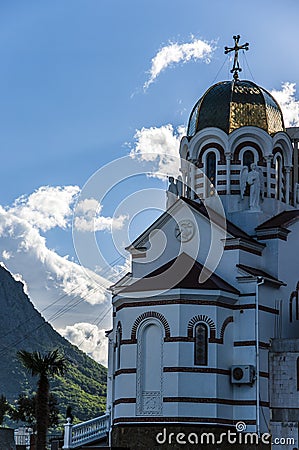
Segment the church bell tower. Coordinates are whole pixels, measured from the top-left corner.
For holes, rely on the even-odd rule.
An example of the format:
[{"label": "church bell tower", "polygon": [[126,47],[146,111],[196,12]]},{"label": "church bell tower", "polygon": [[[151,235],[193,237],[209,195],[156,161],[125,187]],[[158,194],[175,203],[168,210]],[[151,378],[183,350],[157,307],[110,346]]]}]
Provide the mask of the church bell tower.
[{"label": "church bell tower", "polygon": [[[244,431],[255,433],[258,439],[270,429],[270,411],[268,353],[272,338],[296,336],[299,317],[298,295],[291,297],[298,281],[299,212],[296,195],[296,179],[293,174],[294,147],[285,129],[281,108],[269,92],[251,81],[239,79],[240,68],[238,54],[240,49],[248,50],[248,43],[239,46],[240,36],[234,36],[235,46],[224,51],[234,51],[233,79],[212,85],[198,100],[191,112],[186,135],[181,141],[179,152],[181,160],[180,178],[170,180],[166,211],[126,249],[131,255],[131,271],[113,286],[113,329],[107,333],[109,340],[108,409],[111,415],[111,445],[127,448],[207,448],[231,448],[228,433]],[[233,447],[237,449],[257,448],[241,440]],[[166,245],[161,251],[160,230],[166,237]],[[269,441],[261,444],[258,448],[271,448]]]}]

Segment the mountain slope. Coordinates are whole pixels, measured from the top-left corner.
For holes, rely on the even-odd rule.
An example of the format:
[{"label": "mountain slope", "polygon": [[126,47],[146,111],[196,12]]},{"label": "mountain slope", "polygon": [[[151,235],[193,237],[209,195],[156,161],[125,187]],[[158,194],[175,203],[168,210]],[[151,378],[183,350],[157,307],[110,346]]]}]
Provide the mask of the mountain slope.
[{"label": "mountain slope", "polygon": [[0,395],[4,393],[10,402],[17,399],[19,394],[23,392],[30,394],[35,391],[37,379],[32,377],[22,366],[16,356],[16,352],[21,349],[29,351],[36,351],[46,352],[55,348],[61,349],[69,362],[69,368],[64,378],[57,378],[51,382],[52,392],[58,397],[60,412],[64,415],[67,405],[72,406],[73,413],[79,420],[86,420],[96,416],[105,410],[106,380],[107,372],[105,367],[97,363],[71,344],[52,328],[35,308],[24,291],[22,283],[14,279],[6,269],[0,266],[0,386]]}]

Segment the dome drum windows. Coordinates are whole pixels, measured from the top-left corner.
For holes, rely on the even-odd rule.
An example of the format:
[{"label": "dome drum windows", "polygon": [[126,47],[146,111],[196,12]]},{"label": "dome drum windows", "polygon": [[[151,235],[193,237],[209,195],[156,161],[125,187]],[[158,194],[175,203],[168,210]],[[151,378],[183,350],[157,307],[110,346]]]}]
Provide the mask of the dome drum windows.
[{"label": "dome drum windows", "polygon": [[248,168],[249,171],[251,167],[251,164],[255,162],[254,153],[253,154],[252,150],[245,150],[243,154],[243,166],[247,166]]},{"label": "dome drum windows", "polygon": [[209,197],[215,195],[216,185],[216,154],[213,152],[209,152],[206,157],[206,178],[207,176],[206,183],[206,197]]}]

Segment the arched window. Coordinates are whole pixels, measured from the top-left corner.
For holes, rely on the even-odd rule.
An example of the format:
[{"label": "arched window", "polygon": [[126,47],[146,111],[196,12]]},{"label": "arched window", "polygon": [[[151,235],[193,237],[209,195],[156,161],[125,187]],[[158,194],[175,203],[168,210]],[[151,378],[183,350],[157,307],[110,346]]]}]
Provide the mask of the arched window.
[{"label": "arched window", "polygon": [[161,324],[154,320],[150,320],[141,324],[138,331],[137,348],[137,414],[142,415],[160,415],[162,412],[162,386],[163,364],[163,332]]},{"label": "arched window", "polygon": [[194,333],[195,333],[194,359],[194,364],[197,365],[208,365],[208,328],[206,324],[202,323],[198,323],[195,327]]},{"label": "arched window", "polygon": [[249,170],[251,165],[254,161],[254,155],[252,151],[250,150],[246,150],[243,155],[243,166],[247,166]]},{"label": "arched window", "polygon": [[282,160],[281,155],[277,155],[275,162],[275,177],[276,181],[275,188],[275,198],[279,200],[281,200],[282,196]]},{"label": "arched window", "polygon": [[209,197],[215,195],[216,181],[216,155],[214,152],[210,152],[207,154],[206,161],[206,178],[207,176],[206,185],[206,197]]},{"label": "arched window", "polygon": [[120,367],[121,348],[121,336],[122,338],[121,326],[122,325],[118,324],[116,332],[116,342],[115,346],[116,350],[116,369],[117,371]]}]

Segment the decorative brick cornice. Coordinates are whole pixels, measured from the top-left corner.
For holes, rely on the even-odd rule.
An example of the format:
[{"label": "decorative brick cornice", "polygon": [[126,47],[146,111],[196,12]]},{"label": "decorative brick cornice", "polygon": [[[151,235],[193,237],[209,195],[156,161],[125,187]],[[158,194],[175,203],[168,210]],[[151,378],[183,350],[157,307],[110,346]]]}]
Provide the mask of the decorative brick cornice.
[{"label": "decorative brick cornice", "polygon": [[228,369],[213,368],[207,367],[164,367],[163,371],[167,373],[172,373],[176,372],[183,373],[202,373],[213,374],[230,376],[230,370]]},{"label": "decorative brick cornice", "polygon": [[287,241],[287,237],[290,232],[290,231],[285,228],[281,227],[275,227],[273,228],[264,229],[260,230],[256,230],[258,240],[259,240],[280,239],[286,241]]},{"label": "decorative brick cornice", "polygon": [[[181,403],[193,403],[216,404],[228,405],[249,406],[256,406],[256,400],[240,400],[236,399],[214,398],[192,397],[164,397],[162,402]],[[269,402],[261,401],[260,404],[265,407],[269,407]]]},{"label": "decorative brick cornice", "polygon": [[125,368],[117,370],[116,370],[114,375],[115,377],[120,375],[127,374],[136,374],[136,368]]},{"label": "decorative brick cornice", "polygon": [[120,398],[116,399],[113,403],[114,406],[119,404],[128,403],[136,403],[136,398]]},{"label": "decorative brick cornice", "polygon": [[[150,300],[138,302],[132,302],[124,303],[117,307],[117,312],[125,308],[135,307],[144,307],[166,305],[178,305],[185,304],[189,305],[208,306],[215,306],[220,307],[224,309],[234,310],[247,309],[255,309],[255,303],[248,304],[236,305],[225,303],[225,304],[215,300],[205,300],[183,299],[179,298],[179,299]],[[259,310],[273,314],[279,314],[279,310],[260,304],[259,306]],[[242,297],[255,296],[255,293],[241,294]]]},{"label": "decorative brick cornice", "polygon": [[206,152],[211,149],[216,149],[219,151],[220,155],[220,160],[218,161],[218,165],[222,165],[226,164],[225,158],[224,151],[223,147],[220,144],[216,143],[208,143],[202,147],[198,155],[198,159],[197,157],[199,163],[202,164],[202,158],[205,152]]},{"label": "decorative brick cornice", "polygon": [[[256,341],[252,340],[247,340],[249,341],[235,341],[234,344],[235,347],[251,346],[255,346],[256,345]],[[259,341],[259,347],[263,349],[269,349],[270,345],[269,343],[264,343],[266,342]]]},{"label": "decorative brick cornice", "polygon": [[[250,147],[254,148],[257,152],[259,156],[259,162],[261,162],[263,163],[263,154],[261,148],[254,142],[250,141],[247,141],[240,143],[236,148],[234,152],[234,159],[232,162],[232,164],[242,163],[241,162],[239,159],[239,157],[241,150],[245,147]],[[259,165],[263,165],[264,164],[259,164]]]},{"label": "decorative brick cornice", "polygon": [[234,321],[233,316],[230,316],[226,318],[223,323],[221,327],[220,335],[220,339],[222,342],[220,343],[223,343],[224,339],[224,335],[226,327],[230,324],[229,323],[235,322]]},{"label": "decorative brick cornice", "polygon": [[165,332],[165,337],[168,338],[170,337],[170,328],[168,323],[166,319],[162,314],[155,311],[147,311],[139,316],[135,321],[132,328],[131,336],[131,340],[136,341],[136,337],[137,331],[138,328],[141,323],[142,322],[147,319],[152,318],[158,319],[162,324],[164,328]]},{"label": "decorative brick cornice", "polygon": [[[164,367],[163,371],[166,373],[195,373],[212,374],[228,376],[230,377],[231,373],[230,369],[213,368],[209,367]],[[260,377],[266,378],[269,378],[269,373],[267,372],[259,371]]]},{"label": "decorative brick cornice", "polygon": [[216,328],[214,321],[209,317],[206,315],[198,315],[193,317],[193,318],[189,320],[187,328],[187,335],[189,338],[194,336],[194,327],[197,323],[202,322],[206,323],[209,326],[210,330],[210,338],[212,334],[215,336]]},{"label": "decorative brick cornice", "polygon": [[256,242],[249,241],[243,238],[238,238],[232,237],[234,238],[227,238],[225,241],[224,250],[234,250],[236,249],[246,251],[246,252],[260,256],[262,255],[262,252],[265,246],[266,245]]}]

